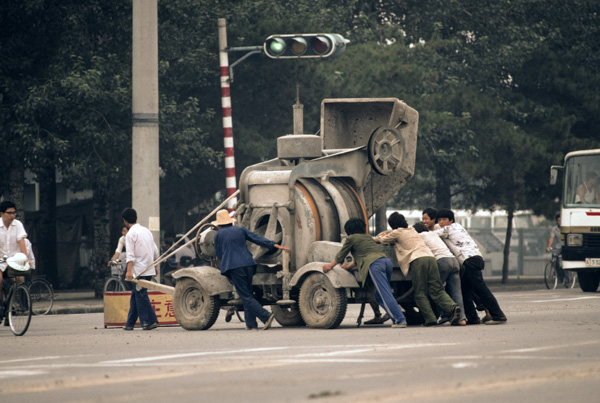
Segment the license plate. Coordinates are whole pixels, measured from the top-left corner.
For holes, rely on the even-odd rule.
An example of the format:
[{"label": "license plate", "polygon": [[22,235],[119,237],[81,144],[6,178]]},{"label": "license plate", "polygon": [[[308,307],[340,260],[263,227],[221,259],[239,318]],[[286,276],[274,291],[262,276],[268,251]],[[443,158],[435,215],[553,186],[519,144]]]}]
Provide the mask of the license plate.
[{"label": "license plate", "polygon": [[585,260],[586,266],[588,266],[595,267],[600,266],[600,258],[586,258]]}]

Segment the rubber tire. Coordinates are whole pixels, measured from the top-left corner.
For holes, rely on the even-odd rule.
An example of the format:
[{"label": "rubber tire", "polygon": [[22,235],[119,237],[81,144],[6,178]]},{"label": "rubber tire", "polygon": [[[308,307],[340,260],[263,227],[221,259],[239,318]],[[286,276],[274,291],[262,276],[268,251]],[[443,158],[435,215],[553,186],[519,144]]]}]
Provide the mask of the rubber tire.
[{"label": "rubber tire", "polygon": [[297,304],[292,305],[284,306],[275,305],[271,305],[271,312],[275,315],[275,319],[281,326],[288,327],[301,326],[305,326],[305,323],[302,317]]},{"label": "rubber tire", "polygon": [[208,294],[197,281],[191,278],[184,278],[177,281],[173,298],[173,308],[176,320],[185,330],[205,330],[210,328],[218,318],[220,303],[218,296],[209,296]]},{"label": "rubber tire", "polygon": [[34,315],[45,315],[51,311],[53,304],[54,298],[54,294],[53,289],[50,283],[45,280],[39,279],[34,279],[29,286],[30,295],[32,302],[32,311]]},{"label": "rubber tire", "polygon": [[25,285],[21,284],[14,288],[9,304],[8,313],[7,311],[9,325],[12,331],[15,336],[22,336],[28,329],[31,319],[32,314],[31,305],[31,300],[29,290]]},{"label": "rubber tire", "polygon": [[106,280],[104,287],[104,293],[117,292],[123,292],[127,291],[127,289],[124,283],[119,279],[115,277],[112,277]]},{"label": "rubber tire", "polygon": [[312,328],[319,328],[332,329],[338,327],[344,318],[347,308],[347,298],[345,289],[336,289],[325,275],[320,273],[312,273],[306,278],[301,287],[299,297],[299,307],[301,315],[306,325]]},{"label": "rubber tire", "polygon": [[545,267],[544,274],[544,279],[547,289],[556,289],[558,281],[558,278],[552,262],[548,262]]},{"label": "rubber tire", "polygon": [[581,290],[585,292],[596,292],[600,283],[600,272],[593,270],[579,270],[577,274],[578,274],[578,279]]}]

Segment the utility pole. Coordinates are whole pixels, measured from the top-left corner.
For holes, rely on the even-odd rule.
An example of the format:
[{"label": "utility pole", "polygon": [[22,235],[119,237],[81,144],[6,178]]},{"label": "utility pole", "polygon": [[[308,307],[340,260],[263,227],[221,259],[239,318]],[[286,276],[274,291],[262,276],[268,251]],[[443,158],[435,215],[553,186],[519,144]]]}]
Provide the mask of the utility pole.
[{"label": "utility pole", "polygon": [[[220,65],[221,91],[223,121],[225,160],[226,182],[226,194],[227,198],[234,194],[237,188],[236,181],[233,134],[232,125],[232,114],[231,109],[230,86],[229,63],[227,47],[226,21],[223,17],[218,20],[218,32]],[[228,208],[232,210],[238,198],[232,198],[228,204]]]},{"label": "utility pole", "polygon": [[132,90],[132,207],[137,211],[139,224],[148,227],[153,234],[155,243],[160,246],[160,212],[159,189],[159,142],[158,73],[158,35],[157,0],[133,0]]}]

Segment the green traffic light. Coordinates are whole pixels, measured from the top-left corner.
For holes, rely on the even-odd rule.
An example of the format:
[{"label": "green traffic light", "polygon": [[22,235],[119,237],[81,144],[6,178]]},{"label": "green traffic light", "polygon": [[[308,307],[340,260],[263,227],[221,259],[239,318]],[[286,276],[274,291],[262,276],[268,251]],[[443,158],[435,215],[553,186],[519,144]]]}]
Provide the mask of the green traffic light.
[{"label": "green traffic light", "polygon": [[283,53],[286,47],[285,43],[282,39],[276,38],[269,43],[269,50],[274,54],[278,55]]}]

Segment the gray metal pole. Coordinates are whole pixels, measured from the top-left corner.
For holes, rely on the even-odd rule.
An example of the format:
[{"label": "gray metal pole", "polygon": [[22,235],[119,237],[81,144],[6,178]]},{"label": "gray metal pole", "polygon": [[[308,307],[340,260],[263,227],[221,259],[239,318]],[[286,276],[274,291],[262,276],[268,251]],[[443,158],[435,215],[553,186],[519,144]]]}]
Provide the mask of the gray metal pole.
[{"label": "gray metal pole", "polygon": [[132,141],[132,207],[137,211],[139,223],[152,231],[155,242],[160,246],[160,213],[159,190],[159,142],[158,75],[158,33],[157,0],[133,0],[132,95],[132,112],[133,116]]},{"label": "gray metal pole", "polygon": [[303,104],[300,103],[299,98],[299,87],[297,84],[297,97],[296,102],[293,106],[293,134],[304,134],[303,121]]}]

